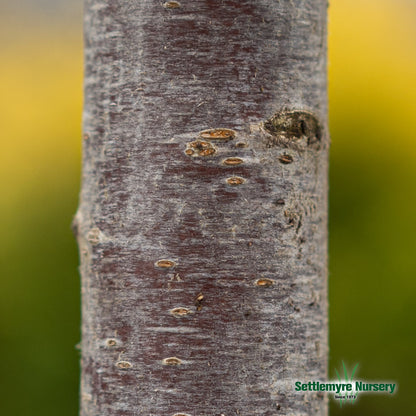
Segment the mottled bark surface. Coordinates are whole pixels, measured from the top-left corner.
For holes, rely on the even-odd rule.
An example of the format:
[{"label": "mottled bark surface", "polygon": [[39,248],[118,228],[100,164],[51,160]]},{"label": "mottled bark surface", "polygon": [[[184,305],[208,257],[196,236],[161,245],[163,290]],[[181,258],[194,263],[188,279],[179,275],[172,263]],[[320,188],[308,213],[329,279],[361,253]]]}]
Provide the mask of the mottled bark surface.
[{"label": "mottled bark surface", "polygon": [[295,380],[325,379],[327,351],[326,258],[327,155],[326,50],[326,0],[198,0],[177,2],[108,0],[87,0],[85,8],[85,93],[83,179],[80,205],[75,221],[80,245],[83,299],[81,416],[174,416],[326,415],[326,398],[314,393],[295,393]]}]

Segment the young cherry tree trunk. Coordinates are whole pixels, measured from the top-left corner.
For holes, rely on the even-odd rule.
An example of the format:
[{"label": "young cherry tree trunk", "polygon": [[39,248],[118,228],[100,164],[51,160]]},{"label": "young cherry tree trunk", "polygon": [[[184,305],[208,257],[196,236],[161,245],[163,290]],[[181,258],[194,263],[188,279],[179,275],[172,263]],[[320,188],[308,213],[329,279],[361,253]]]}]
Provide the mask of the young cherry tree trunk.
[{"label": "young cherry tree trunk", "polygon": [[326,378],[327,350],[326,252],[327,248],[327,179],[326,0],[188,0],[164,2],[156,0],[85,0],[85,89],[83,179],[80,205],[75,220],[81,256],[82,290],[82,365],[81,416],[217,416],[326,415],[328,403],[321,393],[295,392],[294,382]]}]

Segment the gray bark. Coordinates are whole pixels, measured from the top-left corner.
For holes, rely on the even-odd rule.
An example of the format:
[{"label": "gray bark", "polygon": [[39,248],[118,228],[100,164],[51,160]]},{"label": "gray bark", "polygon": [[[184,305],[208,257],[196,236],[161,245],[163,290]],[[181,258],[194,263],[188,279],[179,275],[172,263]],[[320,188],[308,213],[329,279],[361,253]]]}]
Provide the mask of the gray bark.
[{"label": "gray bark", "polygon": [[327,248],[327,183],[326,0],[198,0],[177,2],[108,0],[85,0],[85,90],[82,193],[75,221],[81,256],[82,292],[82,355],[81,416],[176,416],[325,415],[328,406],[322,394],[294,392],[294,381],[325,380],[327,352],[326,254]]}]

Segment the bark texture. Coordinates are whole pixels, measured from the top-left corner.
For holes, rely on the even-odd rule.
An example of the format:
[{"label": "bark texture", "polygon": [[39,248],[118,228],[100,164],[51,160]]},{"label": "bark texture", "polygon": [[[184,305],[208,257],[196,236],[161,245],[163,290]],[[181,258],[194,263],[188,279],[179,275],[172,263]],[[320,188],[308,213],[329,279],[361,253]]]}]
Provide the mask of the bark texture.
[{"label": "bark texture", "polygon": [[85,90],[83,180],[80,205],[75,220],[81,256],[82,290],[82,363],[81,416],[180,416],[326,415],[326,399],[317,393],[295,393],[294,382],[326,378],[327,351],[326,254],[327,189],[326,0],[185,0],[178,2],[107,0],[85,0]]}]

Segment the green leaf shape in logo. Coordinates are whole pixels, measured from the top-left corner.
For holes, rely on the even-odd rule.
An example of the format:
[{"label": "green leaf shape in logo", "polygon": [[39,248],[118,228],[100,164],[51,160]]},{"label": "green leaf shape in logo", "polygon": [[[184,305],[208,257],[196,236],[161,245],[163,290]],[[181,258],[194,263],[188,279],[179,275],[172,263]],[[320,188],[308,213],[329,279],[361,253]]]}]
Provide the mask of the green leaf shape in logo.
[{"label": "green leaf shape in logo", "polygon": [[[356,364],[353,369],[352,373],[351,378],[349,378],[347,369],[346,368],[344,361],[342,361],[342,366],[344,371],[345,379],[346,382],[353,381],[353,378],[358,367],[359,363]],[[344,401],[346,402],[349,401],[349,402],[354,403],[357,397],[357,394],[355,394],[355,398],[353,400],[352,398],[348,400],[348,399],[343,400],[341,398],[339,402],[340,404],[341,409]],[[342,382],[341,377],[337,369],[335,367],[335,371],[339,381]]]}]

